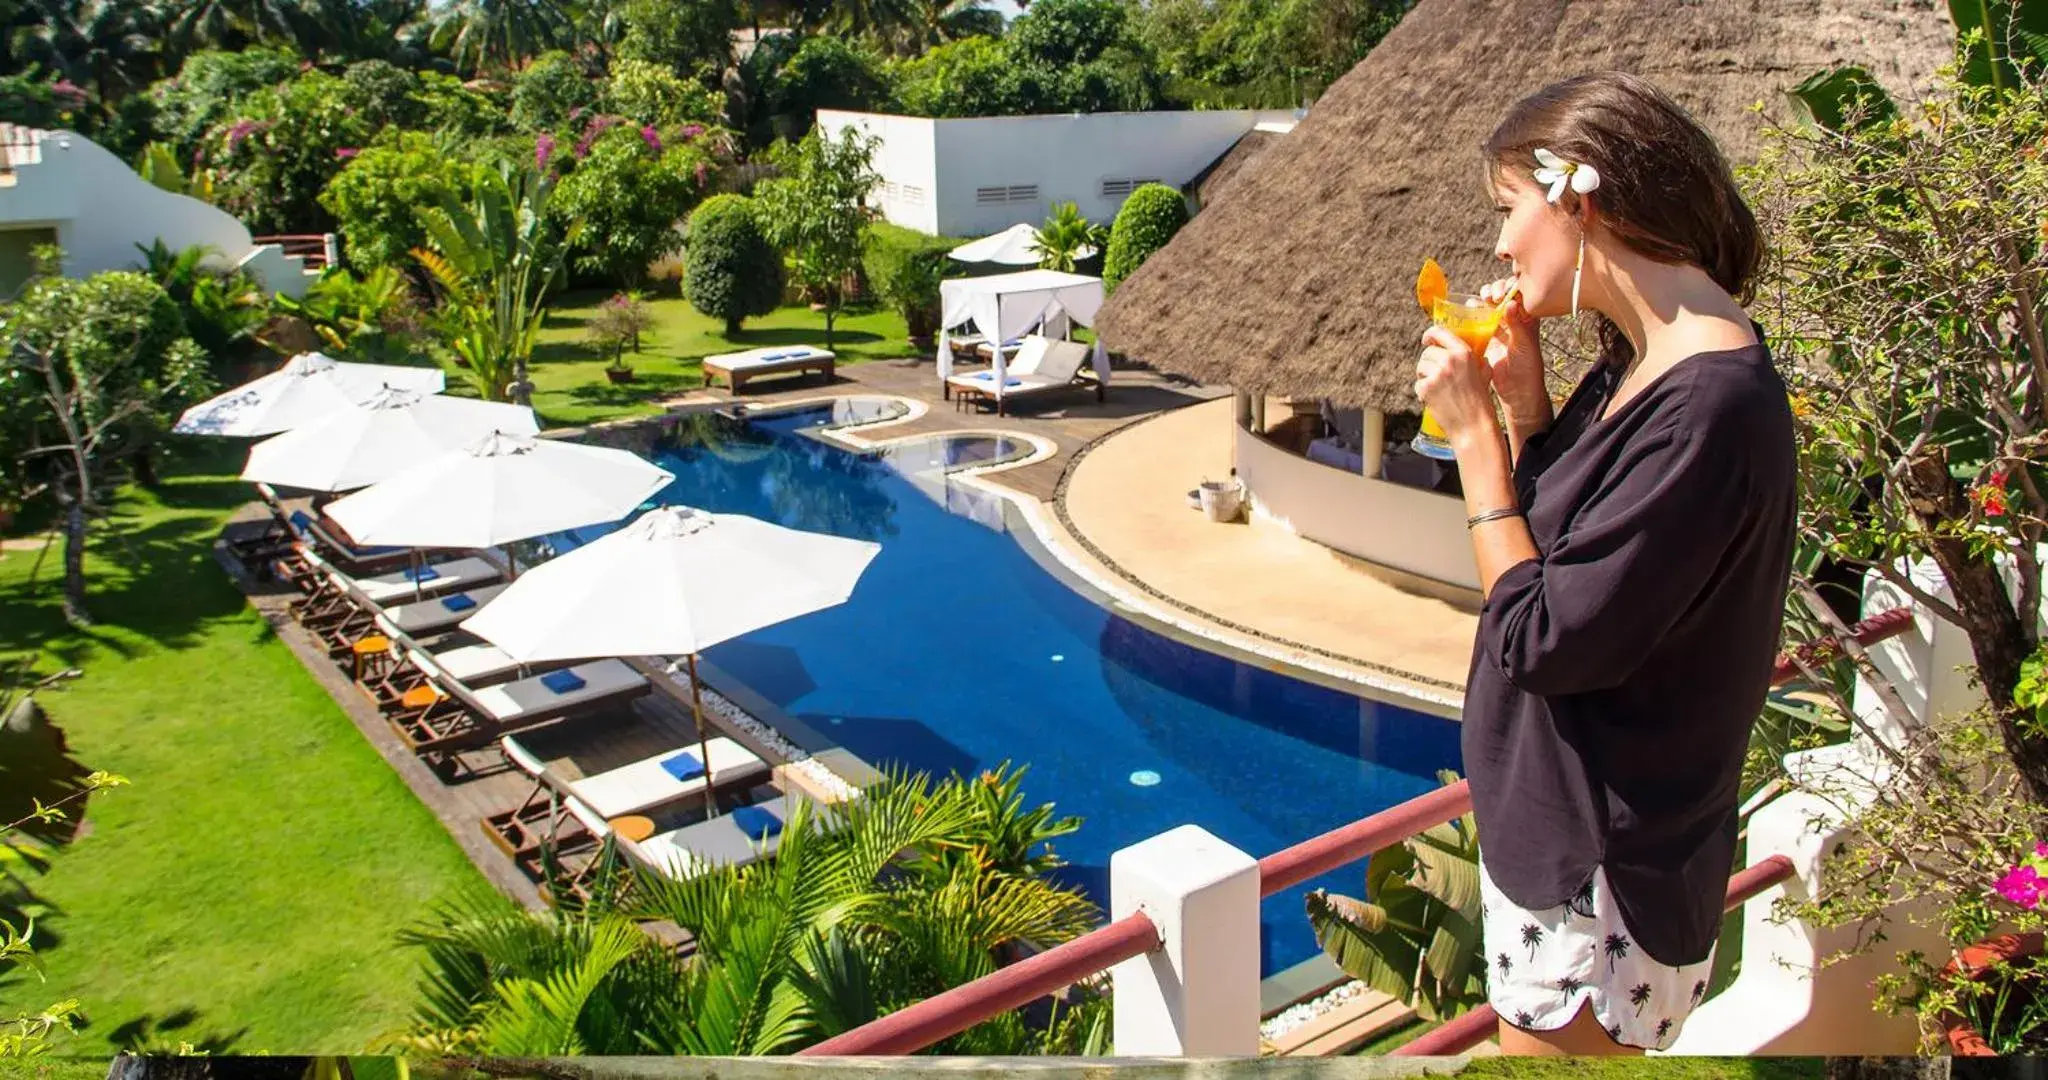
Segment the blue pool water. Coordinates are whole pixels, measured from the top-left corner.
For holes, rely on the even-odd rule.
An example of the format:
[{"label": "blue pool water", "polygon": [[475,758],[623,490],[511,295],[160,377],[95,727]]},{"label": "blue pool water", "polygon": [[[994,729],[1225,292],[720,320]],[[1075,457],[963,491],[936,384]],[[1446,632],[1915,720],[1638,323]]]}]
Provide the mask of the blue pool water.
[{"label": "blue pool water", "polygon": [[[1109,613],[1044,570],[1002,527],[998,500],[939,477],[948,458],[982,459],[1001,450],[986,443],[935,453],[929,443],[892,456],[855,454],[795,433],[830,416],[812,411],[739,423],[706,416],[657,461],[678,477],[655,501],[746,514],[792,527],[880,541],[882,547],[848,603],[713,647],[705,658],[869,762],[972,775],[1006,761],[1028,765],[1024,795],[1085,819],[1081,831],[1054,844],[1070,865],[1063,873],[1107,907],[1107,862],[1112,851],[1179,825],[1194,823],[1259,857],[1436,787],[1435,770],[1459,767],[1457,724],[1255,668],[1170,640]],[[1362,863],[1265,901],[1261,965],[1270,975],[1318,951],[1302,910],[1309,887],[1360,894]]]}]

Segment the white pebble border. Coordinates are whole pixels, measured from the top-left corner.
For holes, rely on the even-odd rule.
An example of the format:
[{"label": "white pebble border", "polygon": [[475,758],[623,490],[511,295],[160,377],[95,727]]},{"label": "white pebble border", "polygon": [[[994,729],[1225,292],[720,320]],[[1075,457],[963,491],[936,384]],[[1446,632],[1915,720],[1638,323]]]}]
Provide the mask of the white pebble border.
[{"label": "white pebble border", "polygon": [[1291,1006],[1261,1023],[1261,1037],[1267,1040],[1274,1040],[1357,997],[1367,989],[1361,981],[1353,980],[1336,987],[1319,997]]},{"label": "white pebble border", "polygon": [[[790,762],[789,768],[799,771],[817,783],[821,789],[841,799],[850,799],[858,795],[858,790],[820,762],[811,759],[808,753],[793,745],[771,726],[759,720],[707,685],[702,688],[701,699],[706,709],[756,737],[772,751]],[[670,669],[667,676],[687,694],[692,682],[686,671]]]}]

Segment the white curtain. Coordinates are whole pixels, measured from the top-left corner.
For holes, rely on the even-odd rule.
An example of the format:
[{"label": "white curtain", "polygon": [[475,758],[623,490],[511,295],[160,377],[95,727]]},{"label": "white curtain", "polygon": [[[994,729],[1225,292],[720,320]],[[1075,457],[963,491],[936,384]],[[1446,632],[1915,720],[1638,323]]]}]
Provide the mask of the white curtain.
[{"label": "white curtain", "polygon": [[[1001,397],[1006,366],[1000,343],[1019,336],[1037,324],[1061,315],[1084,327],[1091,327],[1104,299],[1101,279],[1046,270],[1032,270],[1011,274],[949,280],[942,283],[942,316],[936,363],[941,381],[951,375],[955,359],[951,347],[951,330],[969,324],[990,341],[995,353],[993,376],[997,395]],[[1111,374],[1106,350],[1098,339],[1092,352],[1092,366],[1097,378],[1106,384]]]}]

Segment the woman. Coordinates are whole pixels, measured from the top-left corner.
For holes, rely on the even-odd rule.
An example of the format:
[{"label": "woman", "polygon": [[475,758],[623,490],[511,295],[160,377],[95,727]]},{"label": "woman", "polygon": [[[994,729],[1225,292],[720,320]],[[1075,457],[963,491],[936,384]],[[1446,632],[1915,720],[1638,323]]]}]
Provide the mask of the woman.
[{"label": "woman", "polygon": [[[1664,94],[1640,78],[1605,72],[1559,82],[1519,102],[1484,145],[1502,225],[1495,252],[1514,272],[1484,294],[1507,305],[1501,331],[1482,358],[1440,327],[1425,333],[1415,390],[1446,431],[1459,462],[1484,601],[1467,690],[1462,742],[1480,832],[1489,990],[1506,1052],[1591,1054],[1668,1047],[1706,989],[1734,847],[1739,774],[1751,726],[1766,696],[1790,569],[1795,499],[1793,426],[1785,389],[1741,301],[1761,260],[1761,235],[1710,135]],[[1553,317],[1591,318],[1599,327],[1599,360],[1555,416],[1545,389],[1538,322]]]}]

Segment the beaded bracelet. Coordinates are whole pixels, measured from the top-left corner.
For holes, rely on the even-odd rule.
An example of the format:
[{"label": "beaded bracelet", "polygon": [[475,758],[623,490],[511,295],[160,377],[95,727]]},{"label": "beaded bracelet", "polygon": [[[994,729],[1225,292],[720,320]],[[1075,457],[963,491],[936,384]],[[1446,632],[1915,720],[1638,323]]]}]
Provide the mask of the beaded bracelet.
[{"label": "beaded bracelet", "polygon": [[1522,512],[1518,507],[1508,506],[1485,511],[1467,518],[1468,530],[1480,524],[1505,518],[1521,516]]}]

